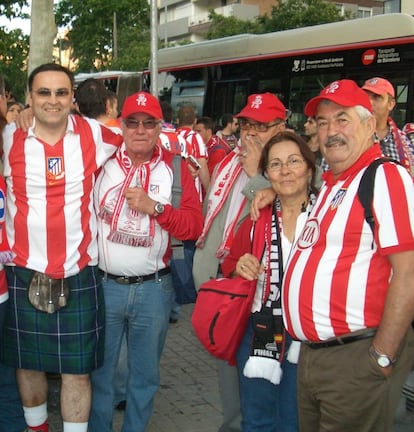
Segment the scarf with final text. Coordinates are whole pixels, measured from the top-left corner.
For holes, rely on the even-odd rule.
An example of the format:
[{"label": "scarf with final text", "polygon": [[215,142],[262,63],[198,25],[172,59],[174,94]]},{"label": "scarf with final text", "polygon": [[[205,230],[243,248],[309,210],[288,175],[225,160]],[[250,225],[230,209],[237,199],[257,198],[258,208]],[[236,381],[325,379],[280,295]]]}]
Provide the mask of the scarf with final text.
[{"label": "scarf with final text", "polygon": [[[282,214],[280,201],[276,199],[273,205],[261,210],[262,214],[255,226],[255,233],[259,238],[264,236],[265,246],[265,252],[263,258],[265,273],[262,301],[262,306],[260,311],[252,313],[253,337],[250,356],[245,365],[243,373],[247,378],[263,378],[277,385],[282,380],[282,365],[286,348],[286,332],[283,321],[281,299],[281,288],[283,275],[282,234]],[[287,360],[295,365],[298,361],[300,343],[292,340],[288,349]],[[310,193],[309,202],[305,211],[309,212],[314,204],[316,197]]]}]

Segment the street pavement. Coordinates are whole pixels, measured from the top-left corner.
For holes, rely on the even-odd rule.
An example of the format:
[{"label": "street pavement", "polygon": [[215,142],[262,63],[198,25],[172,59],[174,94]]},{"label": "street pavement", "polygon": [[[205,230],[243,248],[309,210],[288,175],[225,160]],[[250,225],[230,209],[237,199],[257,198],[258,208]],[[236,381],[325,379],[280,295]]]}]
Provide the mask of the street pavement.
[{"label": "street pavement", "polygon": [[[201,347],[192,330],[190,321],[193,305],[184,305],[182,309],[179,321],[175,324],[171,324],[168,332],[166,344],[161,361],[161,387],[155,398],[154,410],[149,427],[146,432],[217,432],[221,422],[221,415],[216,368],[216,361]],[[51,432],[62,432],[62,424],[59,412],[59,395],[60,381],[56,379],[49,379],[49,420]],[[407,402],[403,396],[399,406],[394,427],[392,432],[414,432],[414,400]],[[121,432],[123,412],[114,409],[113,432]],[[409,378],[410,386],[414,391],[414,371]]]},{"label": "street pavement", "polygon": [[[204,350],[194,335],[190,322],[193,305],[183,305],[179,321],[175,324],[170,324],[165,347],[161,361],[161,386],[155,398],[154,411],[147,432],[216,432],[220,426],[222,417],[220,407],[215,359]],[[59,380],[49,379],[49,422],[51,426],[51,432],[63,432],[59,410]],[[123,413],[114,409],[113,431],[121,432]]]}]

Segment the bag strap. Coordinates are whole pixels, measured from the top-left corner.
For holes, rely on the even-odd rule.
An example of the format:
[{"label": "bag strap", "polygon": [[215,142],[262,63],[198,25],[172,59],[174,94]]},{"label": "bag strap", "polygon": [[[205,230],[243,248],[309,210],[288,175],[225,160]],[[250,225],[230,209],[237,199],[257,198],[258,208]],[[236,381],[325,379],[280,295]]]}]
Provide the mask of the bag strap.
[{"label": "bag strap", "polygon": [[368,166],[362,176],[358,189],[357,195],[359,200],[361,204],[364,209],[364,216],[371,229],[372,233],[374,234],[375,223],[373,214],[372,209],[372,204],[375,181],[376,174],[377,168],[381,165],[385,163],[391,162],[396,164],[401,165],[398,161],[388,158],[383,157],[375,160]]},{"label": "bag strap", "polygon": [[181,200],[182,191],[181,180],[181,156],[178,154],[174,154],[172,161],[173,174],[172,195],[172,206],[175,208],[179,208]]}]

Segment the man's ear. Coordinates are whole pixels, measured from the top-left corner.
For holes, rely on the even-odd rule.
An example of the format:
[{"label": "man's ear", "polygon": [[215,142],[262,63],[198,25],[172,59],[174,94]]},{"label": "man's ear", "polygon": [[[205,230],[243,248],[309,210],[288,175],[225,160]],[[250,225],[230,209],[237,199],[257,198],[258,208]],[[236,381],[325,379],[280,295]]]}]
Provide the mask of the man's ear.
[{"label": "man's ear", "polygon": [[106,110],[107,115],[110,111],[111,112],[112,107],[111,106],[110,100],[108,99],[107,99],[105,104]]},{"label": "man's ear", "polygon": [[396,102],[395,98],[394,98],[390,96],[388,96],[388,103],[389,111],[391,112],[394,108],[396,104]]},{"label": "man's ear", "polygon": [[373,136],[376,130],[376,119],[374,115],[372,115],[366,119],[367,131],[367,133],[370,137]]}]

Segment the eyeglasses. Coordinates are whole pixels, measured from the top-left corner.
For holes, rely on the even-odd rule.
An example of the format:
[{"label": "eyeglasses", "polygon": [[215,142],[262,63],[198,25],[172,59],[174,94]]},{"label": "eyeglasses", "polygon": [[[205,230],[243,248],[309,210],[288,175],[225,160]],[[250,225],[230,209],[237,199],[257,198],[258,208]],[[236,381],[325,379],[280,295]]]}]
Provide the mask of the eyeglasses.
[{"label": "eyeglasses", "polygon": [[124,123],[128,129],[137,129],[141,123],[143,127],[148,130],[154,129],[160,122],[154,119],[150,119],[142,121],[137,120],[133,118],[128,118],[124,120]]},{"label": "eyeglasses", "polygon": [[255,131],[260,132],[266,132],[270,127],[282,124],[283,122],[279,121],[274,123],[268,124],[255,122],[251,122],[246,119],[239,119],[239,123],[240,129],[245,130],[250,130],[252,127]]},{"label": "eyeglasses", "polygon": [[35,93],[40,97],[46,98],[51,97],[53,93],[57,98],[63,98],[68,96],[72,93],[69,89],[63,88],[55,90],[53,90],[45,88],[41,88],[37,90],[32,90],[33,93]]},{"label": "eyeglasses", "polygon": [[283,166],[287,166],[289,169],[293,169],[293,170],[298,168],[304,163],[304,159],[301,158],[297,156],[292,156],[288,158],[287,162],[283,163],[280,159],[275,159],[269,162],[268,166],[267,164],[267,169],[270,171],[276,172],[281,170]]}]

